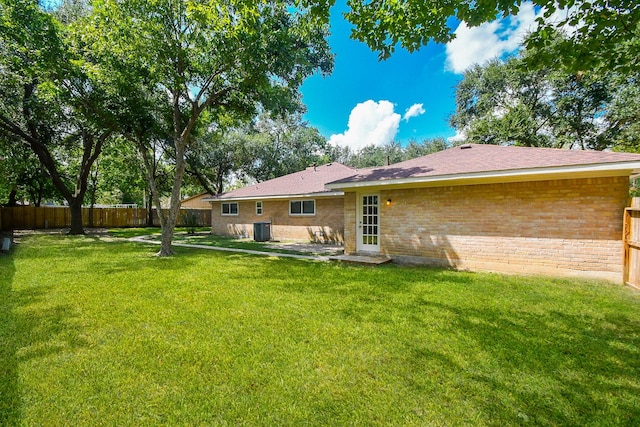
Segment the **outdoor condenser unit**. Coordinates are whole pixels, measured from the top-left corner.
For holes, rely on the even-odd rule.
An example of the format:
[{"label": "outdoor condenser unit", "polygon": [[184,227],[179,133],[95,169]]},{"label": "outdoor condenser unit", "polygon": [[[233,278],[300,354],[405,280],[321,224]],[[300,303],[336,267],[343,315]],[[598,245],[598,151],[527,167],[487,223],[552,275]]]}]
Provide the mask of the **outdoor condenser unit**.
[{"label": "outdoor condenser unit", "polygon": [[270,233],[270,229],[271,223],[267,222],[258,222],[254,224],[254,241],[261,242],[269,241],[271,238]]}]

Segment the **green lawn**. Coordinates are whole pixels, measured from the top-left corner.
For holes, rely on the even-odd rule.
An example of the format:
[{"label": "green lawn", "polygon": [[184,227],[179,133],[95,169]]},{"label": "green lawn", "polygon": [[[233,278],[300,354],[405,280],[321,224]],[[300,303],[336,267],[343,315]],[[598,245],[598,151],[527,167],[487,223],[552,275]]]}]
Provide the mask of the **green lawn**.
[{"label": "green lawn", "polygon": [[153,257],[158,248],[124,241],[104,241],[96,237],[36,236],[26,237],[10,255],[0,255],[0,425],[82,425],[131,426],[158,425],[395,425],[640,425],[640,293],[607,283],[465,273],[388,265],[374,268],[184,249],[171,259]]},{"label": "green lawn", "polygon": [[[115,228],[109,230],[109,235],[120,238],[131,238],[140,236],[155,235],[160,236],[161,232],[161,227],[143,227],[141,228]],[[211,228],[209,227],[198,227],[195,229],[198,233],[205,232],[210,232]],[[186,233],[187,229],[184,227],[175,227],[175,233],[177,234]]]}]

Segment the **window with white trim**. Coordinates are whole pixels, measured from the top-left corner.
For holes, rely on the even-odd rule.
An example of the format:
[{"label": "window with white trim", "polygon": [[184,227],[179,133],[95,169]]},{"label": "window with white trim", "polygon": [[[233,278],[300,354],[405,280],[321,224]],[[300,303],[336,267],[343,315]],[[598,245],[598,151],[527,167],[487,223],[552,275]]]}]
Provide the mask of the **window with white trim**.
[{"label": "window with white trim", "polygon": [[293,216],[304,215],[315,215],[315,200],[310,199],[308,200],[300,200],[290,201],[290,205],[289,214]]},{"label": "window with white trim", "polygon": [[261,201],[257,201],[256,204],[256,215],[262,215],[263,213],[263,202]]},{"label": "window with white trim", "polygon": [[221,212],[223,216],[232,215],[238,215],[238,203],[236,202],[226,202],[221,204]]}]

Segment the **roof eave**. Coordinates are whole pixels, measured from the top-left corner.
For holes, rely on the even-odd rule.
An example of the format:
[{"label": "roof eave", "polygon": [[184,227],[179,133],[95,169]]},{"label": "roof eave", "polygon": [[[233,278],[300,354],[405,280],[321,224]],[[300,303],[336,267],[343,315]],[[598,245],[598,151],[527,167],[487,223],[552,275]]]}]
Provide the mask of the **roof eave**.
[{"label": "roof eave", "polygon": [[245,201],[276,200],[282,200],[306,198],[317,198],[336,197],[340,197],[344,195],[344,191],[329,191],[327,192],[310,193],[300,194],[270,195],[254,196],[230,197],[224,197],[218,198],[214,197],[202,199],[203,201],[210,202]]},{"label": "roof eave", "polygon": [[385,188],[410,187],[429,187],[463,185],[502,183],[531,181],[616,176],[629,176],[634,173],[640,173],[640,161],[625,162],[567,166],[481,172],[446,175],[417,177],[367,181],[360,181],[340,183],[331,183],[326,185],[327,189],[342,190],[376,187]]}]

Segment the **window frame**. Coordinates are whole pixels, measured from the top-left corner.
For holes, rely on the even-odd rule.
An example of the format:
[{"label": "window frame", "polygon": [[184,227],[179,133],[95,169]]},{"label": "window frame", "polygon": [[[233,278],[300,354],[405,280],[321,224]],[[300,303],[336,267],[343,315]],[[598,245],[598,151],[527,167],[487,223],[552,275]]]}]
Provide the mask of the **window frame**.
[{"label": "window frame", "polygon": [[256,201],[255,208],[255,214],[258,216],[262,216],[264,211],[263,201]]},{"label": "window frame", "polygon": [[[289,200],[289,216],[315,216],[317,212],[316,204],[316,200],[314,199],[300,199],[296,200]],[[304,210],[304,202],[312,202],[313,204],[313,212],[311,213],[305,213]],[[292,208],[292,207],[294,203],[300,203],[300,213],[293,213]]]},{"label": "window frame", "polygon": [[[221,216],[238,216],[239,212],[239,203],[237,202],[221,202]],[[224,205],[229,205],[229,212],[227,213],[224,212]],[[231,206],[235,204],[236,206],[235,213],[232,212]]]}]

